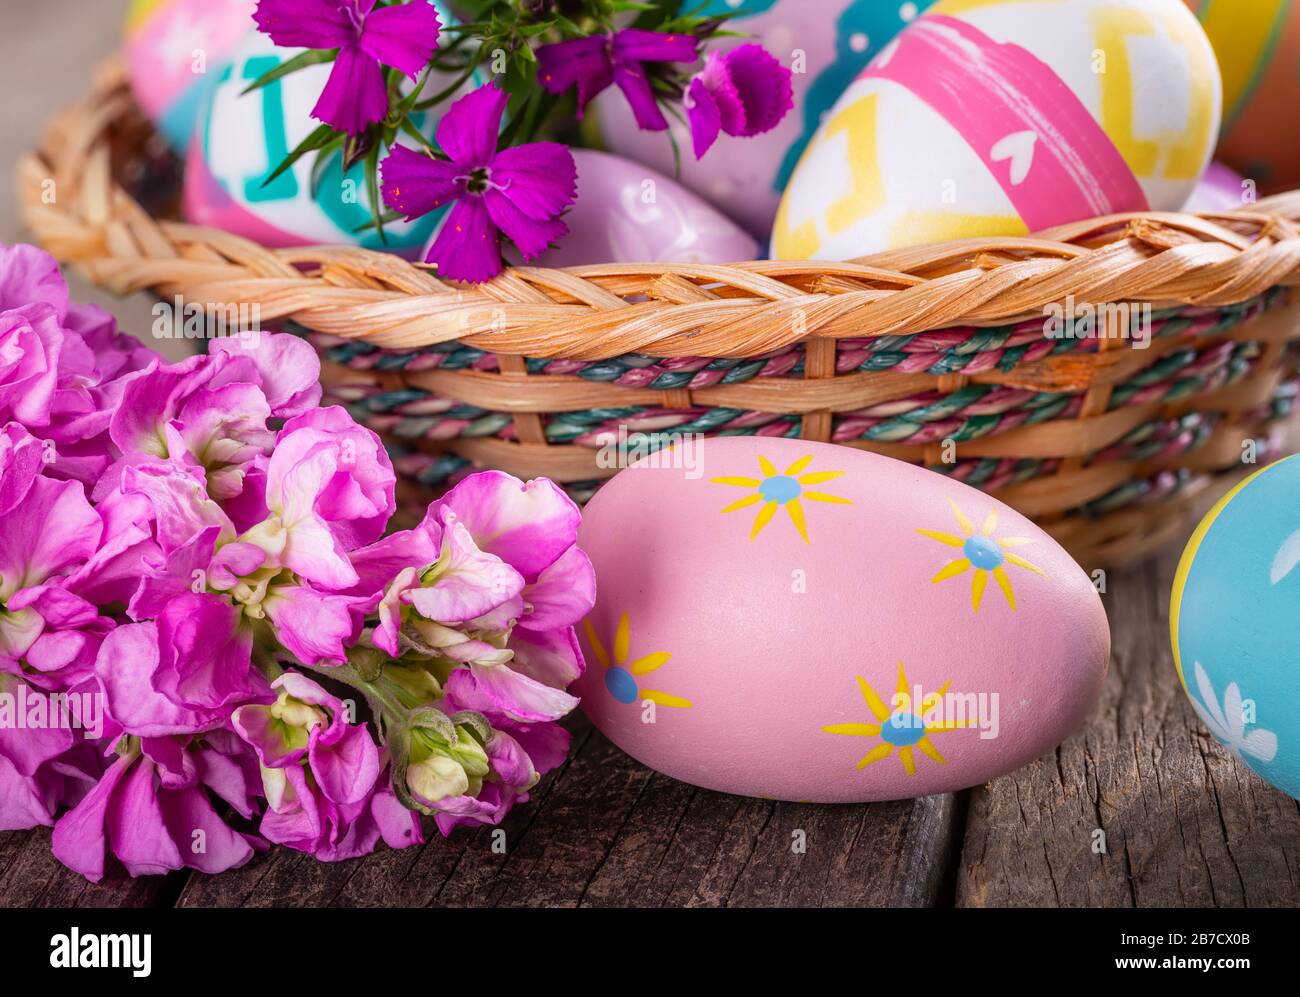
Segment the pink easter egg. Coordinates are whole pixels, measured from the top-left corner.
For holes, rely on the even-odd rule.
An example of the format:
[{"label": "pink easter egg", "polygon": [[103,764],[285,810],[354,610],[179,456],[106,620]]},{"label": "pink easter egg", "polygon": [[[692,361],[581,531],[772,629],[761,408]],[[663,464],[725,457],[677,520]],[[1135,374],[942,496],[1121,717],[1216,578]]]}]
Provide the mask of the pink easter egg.
[{"label": "pink easter egg", "polygon": [[654,170],[609,154],[574,148],[573,153],[578,169],[578,193],[576,203],[563,218],[570,232],[539,258],[538,266],[557,267],[616,262],[728,263],[755,259],[759,249],[757,241],[697,195]]},{"label": "pink easter egg", "polygon": [[1196,186],[1183,210],[1190,212],[1210,212],[1236,210],[1244,208],[1247,189],[1246,182],[1242,175],[1223,163],[1215,161],[1211,163]]},{"label": "pink easter egg", "polygon": [[241,42],[255,27],[252,17],[258,0],[134,0],[127,14],[125,58],[131,88],[139,104],[177,153],[186,151],[206,90]]},{"label": "pink easter egg", "polygon": [[1023,765],[1059,744],[1079,725],[1100,694],[1110,654],[1107,618],[1090,578],[1046,532],[996,499],[929,471],[854,449],[783,438],[685,438],[622,471],[601,489],[586,508],[579,541],[597,568],[598,603],[581,629],[587,669],[574,690],[588,716],[615,744],[651,768],[701,787],[744,795],[817,802],[861,802],[922,796],[976,785]]}]

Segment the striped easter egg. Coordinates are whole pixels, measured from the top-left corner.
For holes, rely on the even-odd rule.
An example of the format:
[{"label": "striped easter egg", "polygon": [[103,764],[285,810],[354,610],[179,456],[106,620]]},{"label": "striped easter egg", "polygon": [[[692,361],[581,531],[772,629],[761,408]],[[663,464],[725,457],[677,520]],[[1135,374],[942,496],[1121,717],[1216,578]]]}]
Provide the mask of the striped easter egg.
[{"label": "striped easter egg", "polygon": [[205,95],[241,41],[256,28],[252,19],[257,0],[133,0],[128,10],[125,29],[125,61],[132,90],[139,104],[175,151],[182,154],[186,150]]},{"label": "striped easter egg", "polygon": [[1224,88],[1224,121],[1220,151],[1221,158],[1256,182],[1262,194],[1300,188],[1300,130],[1294,124],[1300,101],[1300,3],[1295,0],[1188,0],[1206,30],[1220,63]]},{"label": "striped easter egg", "polygon": [[771,249],[777,258],[846,259],[892,248],[973,236],[1018,235],[1085,218],[1125,211],[1178,209],[1187,200],[1213,155],[1223,96],[1217,65],[1205,33],[1181,0],[940,0],[875,57],[835,104],[802,158],[781,202]]}]

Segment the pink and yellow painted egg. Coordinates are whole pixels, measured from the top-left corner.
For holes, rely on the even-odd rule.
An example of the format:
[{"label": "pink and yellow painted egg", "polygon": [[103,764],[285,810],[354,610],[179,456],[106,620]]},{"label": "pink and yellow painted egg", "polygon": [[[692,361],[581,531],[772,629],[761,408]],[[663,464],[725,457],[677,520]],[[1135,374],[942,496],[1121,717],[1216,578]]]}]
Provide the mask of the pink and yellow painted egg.
[{"label": "pink and yellow painted egg", "polygon": [[138,102],[175,151],[182,154],[187,148],[206,93],[241,41],[256,28],[252,19],[257,0],[133,0],[127,14],[125,57],[131,88]]},{"label": "pink and yellow painted egg", "polygon": [[782,438],[735,437],[680,441],[616,474],[587,505],[579,541],[597,569],[598,601],[581,630],[588,667],[575,690],[595,725],[620,748],[663,774],[706,788],[773,799],[843,802],[908,798],[975,785],[1019,767],[1060,743],[1080,723],[1100,694],[1109,656],[1108,622],[1091,579],[1047,534],[1013,510],[976,490],[920,468],[855,449]]},{"label": "pink and yellow painted egg", "polygon": [[940,0],[878,54],[833,107],[800,162],[780,205],[772,246],[776,258],[846,259],[892,248],[973,236],[1018,235],[1089,217],[1136,210],[1176,210],[1184,204],[1211,159],[1220,119],[1221,85],[1213,50],[1195,18],[1180,0]]},{"label": "pink and yellow painted egg", "polygon": [[1300,4],[1292,0],[1187,0],[1201,21],[1218,57],[1224,85],[1224,116],[1220,152],[1222,158],[1258,184],[1261,193],[1275,193],[1300,187],[1300,129],[1294,126],[1300,102]]}]

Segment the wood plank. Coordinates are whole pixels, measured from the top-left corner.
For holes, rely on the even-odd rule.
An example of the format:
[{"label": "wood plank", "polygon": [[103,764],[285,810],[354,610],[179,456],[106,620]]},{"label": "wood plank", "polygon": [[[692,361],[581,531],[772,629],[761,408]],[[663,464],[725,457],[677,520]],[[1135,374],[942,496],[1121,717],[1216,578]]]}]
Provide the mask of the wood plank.
[{"label": "wood plank", "polygon": [[[569,721],[575,740],[569,763],[544,779],[531,803],[514,809],[504,825],[506,853],[495,852],[493,829],[459,830],[448,841],[435,834],[426,846],[400,851],[384,849],[364,859],[329,866],[279,848],[255,859],[248,867],[214,878],[191,875],[178,901],[183,906],[372,905],[429,906],[654,906],[935,904],[948,892],[961,809],[953,795],[879,805],[821,807],[742,798],[697,789],[653,773],[617,749],[580,716]],[[799,830],[807,847],[802,854],[792,848]]]},{"label": "wood plank", "polygon": [[132,880],[121,867],[111,868],[100,884],[92,884],[59,863],[50,850],[51,830],[42,828],[29,831],[0,833],[0,908],[39,907],[63,908],[86,907],[145,907],[171,904],[185,879],[182,875],[145,877]]},{"label": "wood plank", "polygon": [[[1197,718],[1177,680],[1168,633],[1169,594],[1180,551],[1174,549],[1150,564],[1111,576],[1104,600],[1113,627],[1112,661],[1102,700],[1081,732],[1035,763],[972,792],[955,898],[963,906],[1292,906],[1300,904],[1300,804],[1262,781],[1211,738]],[[1106,833],[1106,855],[1092,853],[1093,832],[1100,827]]]}]

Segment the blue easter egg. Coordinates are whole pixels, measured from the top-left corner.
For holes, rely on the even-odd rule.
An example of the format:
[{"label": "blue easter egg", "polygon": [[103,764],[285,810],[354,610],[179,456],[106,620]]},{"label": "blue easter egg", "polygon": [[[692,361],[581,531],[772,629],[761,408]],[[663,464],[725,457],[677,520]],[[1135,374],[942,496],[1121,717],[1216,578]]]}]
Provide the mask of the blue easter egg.
[{"label": "blue easter egg", "polygon": [[1262,778],[1293,797],[1300,798],[1300,456],[1294,456],[1261,469],[1231,490],[1202,521],[1184,550],[1171,597],[1171,631],[1175,662],[1183,687],[1199,717],[1215,737]]}]

